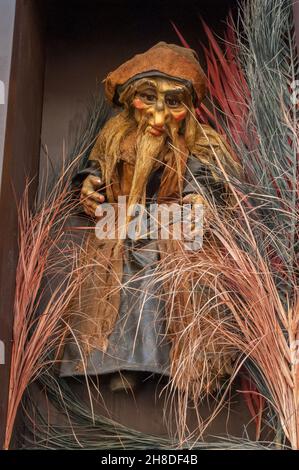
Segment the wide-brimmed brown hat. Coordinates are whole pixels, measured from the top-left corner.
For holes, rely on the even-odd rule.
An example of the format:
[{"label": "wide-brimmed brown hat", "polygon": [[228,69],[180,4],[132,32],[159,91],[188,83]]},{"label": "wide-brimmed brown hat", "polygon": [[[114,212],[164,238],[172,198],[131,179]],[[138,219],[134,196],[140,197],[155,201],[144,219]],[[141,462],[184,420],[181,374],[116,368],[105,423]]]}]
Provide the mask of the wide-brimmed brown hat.
[{"label": "wide-brimmed brown hat", "polygon": [[174,79],[188,86],[193,96],[194,105],[200,103],[206,94],[206,77],[198,61],[198,57],[194,50],[163,42],[160,42],[142,54],[138,54],[120,66],[109,74],[105,80],[105,92],[108,100],[117,105],[120,105],[119,100],[119,92],[128,84],[137,79],[147,76],[162,76]]}]

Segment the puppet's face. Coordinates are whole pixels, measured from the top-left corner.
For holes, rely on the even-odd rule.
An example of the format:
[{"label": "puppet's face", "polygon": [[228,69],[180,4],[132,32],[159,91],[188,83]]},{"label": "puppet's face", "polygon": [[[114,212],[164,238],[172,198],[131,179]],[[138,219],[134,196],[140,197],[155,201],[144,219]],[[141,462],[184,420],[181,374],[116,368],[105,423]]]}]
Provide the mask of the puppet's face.
[{"label": "puppet's face", "polygon": [[132,104],[135,109],[134,115],[137,122],[144,121],[147,125],[145,130],[154,136],[161,136],[165,134],[172,135],[178,134],[181,128],[187,114],[187,110],[186,106],[189,100],[188,92],[184,86],[175,81],[159,78],[141,79],[136,84],[135,92]]},{"label": "puppet's face", "polygon": [[[175,80],[153,77],[148,78],[144,77],[130,83],[122,92],[119,97],[119,101],[124,104],[129,112],[125,114],[129,122],[133,118],[137,124],[136,142],[135,146],[136,156],[134,167],[134,173],[131,184],[128,205],[130,206],[145,200],[145,191],[149,176],[155,165],[166,162],[167,152],[180,154],[181,148],[181,136],[186,137],[187,123],[189,110],[192,105],[191,93],[185,85]],[[175,160],[179,172],[180,170],[180,156]]]}]

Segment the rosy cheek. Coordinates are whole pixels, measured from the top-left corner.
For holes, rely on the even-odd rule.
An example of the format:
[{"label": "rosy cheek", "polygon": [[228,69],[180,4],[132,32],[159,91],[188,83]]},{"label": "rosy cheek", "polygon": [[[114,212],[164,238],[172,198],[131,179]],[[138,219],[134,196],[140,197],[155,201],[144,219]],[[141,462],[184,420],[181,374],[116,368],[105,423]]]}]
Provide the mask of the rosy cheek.
[{"label": "rosy cheek", "polygon": [[139,98],[135,98],[133,101],[133,105],[135,108],[140,110],[145,109],[146,106],[144,102],[142,102]]},{"label": "rosy cheek", "polygon": [[174,119],[178,122],[182,121],[186,116],[187,115],[187,111],[185,110],[183,110],[183,111],[177,114],[175,114],[173,115]]}]

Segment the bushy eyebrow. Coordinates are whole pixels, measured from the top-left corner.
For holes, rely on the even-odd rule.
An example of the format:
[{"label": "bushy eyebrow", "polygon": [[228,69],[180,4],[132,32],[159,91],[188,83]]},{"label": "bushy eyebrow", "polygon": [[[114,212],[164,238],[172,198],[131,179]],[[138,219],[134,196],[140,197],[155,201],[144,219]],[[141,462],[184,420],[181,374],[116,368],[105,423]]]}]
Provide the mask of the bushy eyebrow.
[{"label": "bushy eyebrow", "polygon": [[156,82],[149,80],[148,79],[145,83],[145,85],[149,86],[150,87],[157,88],[157,86]]},{"label": "bushy eyebrow", "polygon": [[137,90],[137,92],[140,88],[145,89],[143,88],[147,87],[155,89],[157,88],[156,83],[152,81],[148,80],[147,80],[140,83],[139,83],[137,87],[136,86]]},{"label": "bushy eyebrow", "polygon": [[[138,85],[136,90],[138,94],[138,92],[145,92],[150,91],[156,93],[157,91],[157,84],[156,82],[149,79],[145,79]],[[162,92],[165,96],[179,96],[177,97],[183,98],[186,92],[186,88],[182,86],[175,86],[172,89],[170,84],[170,88]]]},{"label": "bushy eyebrow", "polygon": [[185,90],[184,88],[175,88],[177,89],[166,90],[165,93],[166,94],[176,95],[180,95],[184,94]]}]

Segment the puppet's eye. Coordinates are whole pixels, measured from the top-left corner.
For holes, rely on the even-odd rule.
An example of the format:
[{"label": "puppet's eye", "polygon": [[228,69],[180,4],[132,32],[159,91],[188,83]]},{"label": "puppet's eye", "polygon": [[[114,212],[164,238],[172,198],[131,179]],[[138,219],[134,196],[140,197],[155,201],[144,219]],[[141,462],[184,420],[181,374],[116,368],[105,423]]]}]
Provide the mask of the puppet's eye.
[{"label": "puppet's eye", "polygon": [[166,97],[166,104],[170,107],[177,107],[181,105],[181,100],[177,99],[179,98],[173,97]]},{"label": "puppet's eye", "polygon": [[150,104],[155,102],[156,100],[156,96],[154,94],[148,93],[140,93],[139,95],[142,100],[146,103]]}]

